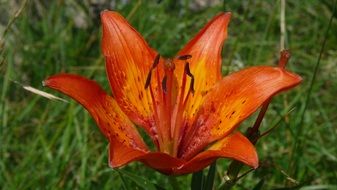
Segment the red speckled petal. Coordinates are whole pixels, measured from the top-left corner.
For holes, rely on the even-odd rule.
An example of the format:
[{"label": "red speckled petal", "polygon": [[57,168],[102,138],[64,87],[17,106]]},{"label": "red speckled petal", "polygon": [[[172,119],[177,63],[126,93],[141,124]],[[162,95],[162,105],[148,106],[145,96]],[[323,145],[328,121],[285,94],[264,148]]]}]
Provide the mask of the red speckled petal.
[{"label": "red speckled petal", "polygon": [[256,169],[258,165],[258,159],[257,154],[254,147],[247,138],[238,132],[236,132],[213,144],[207,149],[188,161],[181,160],[164,153],[158,152],[147,152],[140,150],[138,150],[128,147],[121,146],[118,142],[114,141],[110,141],[110,152],[109,154],[110,166],[114,168],[122,166],[127,164],[133,161],[138,161],[142,162],[148,166],[162,173],[169,175],[181,175],[195,172],[200,170],[206,167],[218,158],[228,158],[237,160],[242,162]]},{"label": "red speckled petal", "polygon": [[134,161],[139,161],[152,168],[160,172],[168,175],[175,174],[177,169],[185,162],[181,160],[164,153],[158,152],[150,152],[134,149],[130,147],[122,146],[119,143],[112,139],[110,142],[109,151],[109,160],[110,166],[114,168],[122,166]]},{"label": "red speckled petal", "polygon": [[94,119],[101,130],[101,131],[106,137],[115,138],[119,143],[124,145],[130,147],[142,150],[147,150],[147,148],[139,134],[133,124],[121,110],[114,99],[105,93],[103,89],[95,82],[87,79],[83,77],[71,74],[59,74],[50,77],[44,81],[44,85],[48,87],[59,91],[69,96],[78,102],[86,108]]},{"label": "red speckled petal", "polygon": [[258,168],[258,157],[254,145],[244,136],[240,132],[236,132],[218,141],[204,151],[200,153],[193,158],[176,171],[176,174],[183,174],[195,172],[200,170],[206,167],[218,158],[228,158],[240,161],[247,165],[248,165],[254,168]]},{"label": "red speckled petal", "polygon": [[148,153],[148,151],[141,150],[137,149],[127,146],[121,144],[114,138],[110,138],[109,141],[110,141],[109,146],[109,163],[110,167],[115,168],[117,168],[125,165],[140,158]]},{"label": "red speckled petal", "polygon": [[210,143],[222,138],[232,132],[239,124],[253,113],[267,100],[278,93],[298,85],[301,81],[301,77],[278,67],[259,66],[255,67],[251,67],[232,74],[224,78],[216,85],[211,90],[206,96],[205,102],[198,113],[198,117],[195,121],[191,132],[185,137],[181,151],[180,156],[184,158],[191,158]]},{"label": "red speckled petal", "polygon": [[[134,122],[142,127],[154,138],[154,130],[150,130],[153,125],[153,106],[150,92],[144,88],[148,74],[155,58],[156,52],[152,50],[141,36],[121,15],[116,12],[108,11],[103,11],[101,14],[101,18],[103,30],[102,45],[102,50],[106,60],[106,68],[108,77],[113,93],[114,97],[125,114]],[[155,80],[156,75],[154,75],[152,80]]]}]

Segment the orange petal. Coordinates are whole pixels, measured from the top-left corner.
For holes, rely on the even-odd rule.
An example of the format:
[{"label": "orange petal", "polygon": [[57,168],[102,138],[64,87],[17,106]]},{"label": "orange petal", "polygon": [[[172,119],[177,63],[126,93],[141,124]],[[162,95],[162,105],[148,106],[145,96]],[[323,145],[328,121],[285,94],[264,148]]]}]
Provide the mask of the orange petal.
[{"label": "orange petal", "polygon": [[257,154],[254,147],[247,138],[240,133],[236,132],[221,140],[217,142],[205,151],[199,154],[192,159],[186,162],[180,159],[178,159],[167,154],[159,152],[147,152],[127,147],[121,146],[113,141],[110,142],[110,152],[109,156],[110,160],[110,164],[113,168],[118,167],[125,165],[130,162],[134,161],[138,161],[142,162],[148,166],[162,173],[169,175],[181,175],[195,172],[200,170],[206,167],[218,158],[229,158],[237,160],[242,162],[256,169],[258,165],[258,159]]},{"label": "orange petal", "polygon": [[119,143],[123,144],[127,146],[144,150],[147,150],[146,146],[143,141],[133,124],[121,110],[114,99],[105,93],[103,89],[95,82],[80,76],[69,74],[59,74],[50,77],[44,81],[44,85],[51,88],[59,91],[69,96],[78,102],[86,108],[94,119],[101,130],[101,131],[107,138],[112,137],[117,139]]},{"label": "orange petal", "polygon": [[[231,16],[231,12],[225,12],[227,13],[222,13],[213,18],[177,55],[192,55],[191,59],[186,60],[190,63],[190,68],[191,72],[194,76],[195,80],[194,87],[195,91],[194,95],[190,97],[185,109],[186,109],[187,118],[192,118],[197,111],[199,107],[204,102],[204,96],[209,90],[213,85],[221,79],[221,53],[224,41],[227,37],[227,27],[229,23]],[[181,79],[182,74],[184,69],[184,64],[179,62],[178,63],[176,69],[177,79]],[[189,83],[186,85],[189,86]]]},{"label": "orange petal", "polygon": [[145,151],[138,149],[133,148],[129,146],[126,146],[122,144],[114,138],[110,138],[109,141],[110,141],[109,146],[109,163],[110,167],[115,168],[123,166],[129,163],[130,162],[134,161],[147,154],[147,151]]},{"label": "orange petal", "polygon": [[176,170],[182,165],[183,165],[184,161],[181,160],[171,156],[165,153],[159,152],[154,152],[143,156],[140,160],[142,162],[148,166],[161,172],[162,173],[169,175],[176,174]]},{"label": "orange petal", "polygon": [[198,171],[206,167],[218,158],[229,158],[237,160],[242,162],[254,168],[258,168],[258,159],[257,154],[254,147],[247,138],[240,133],[236,132],[232,134],[217,142],[211,146],[205,151],[200,153],[196,156],[190,160],[186,162],[180,159],[178,159],[167,154],[159,152],[148,152],[124,146],[113,140],[110,143],[109,150],[109,154],[110,166],[114,168],[123,166],[133,161],[138,161],[142,162],[148,166],[162,173],[169,175],[179,175],[191,173]]},{"label": "orange petal", "polygon": [[258,168],[258,157],[254,146],[245,136],[238,132],[236,132],[218,141],[211,146],[206,150],[200,153],[185,164],[175,173],[179,174],[183,174],[195,172],[200,170],[206,167],[218,158],[228,158],[237,160],[242,162],[254,168]]},{"label": "orange petal", "polygon": [[128,23],[122,16],[115,12],[107,11],[103,11],[101,14],[101,19],[103,27],[102,50],[106,60],[106,65],[107,73],[114,97],[125,114],[127,114],[131,120],[137,124],[142,126],[150,135],[155,136],[151,133],[155,130],[150,130],[153,116],[153,106],[150,93],[144,87],[148,73],[156,55],[156,52],[152,50],[138,32],[128,24]]},{"label": "orange petal", "polygon": [[124,146],[112,139],[110,142],[109,151],[109,162],[111,167],[115,168],[120,167],[129,163],[133,161],[139,161],[152,168],[160,172],[168,175],[176,173],[176,169],[183,165],[184,161],[181,160],[164,153],[160,152],[149,152],[135,149],[130,147]]},{"label": "orange petal", "polygon": [[185,158],[190,158],[205,147],[205,146],[214,141],[222,138],[232,132],[239,124],[253,113],[267,100],[278,93],[298,85],[301,81],[300,77],[281,68],[262,66],[258,66],[245,69],[230,75],[226,77],[213,88],[206,96],[205,102],[199,111],[197,118],[194,123],[190,133],[186,137],[180,153],[181,156]]}]

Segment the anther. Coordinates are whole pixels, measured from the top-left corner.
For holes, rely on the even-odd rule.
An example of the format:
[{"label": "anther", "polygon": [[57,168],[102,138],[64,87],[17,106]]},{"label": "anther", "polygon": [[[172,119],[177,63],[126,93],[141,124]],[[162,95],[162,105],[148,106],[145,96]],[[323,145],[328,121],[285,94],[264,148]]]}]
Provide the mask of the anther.
[{"label": "anther", "polygon": [[167,76],[165,75],[162,81],[162,89],[164,93],[167,93]]},{"label": "anther", "polygon": [[151,67],[147,76],[144,88],[147,89],[149,87],[151,80],[152,70],[156,68],[159,63],[160,58],[160,54],[157,54],[152,65],[152,67]]},{"label": "anther", "polygon": [[151,70],[155,68],[155,66],[156,68],[159,63],[160,58],[160,54],[157,54],[154,60]]},{"label": "anther", "polygon": [[151,68],[147,76],[144,88],[147,89],[149,86],[151,81],[151,77],[152,73],[151,75],[152,71],[151,73],[152,69]]},{"label": "anther", "polygon": [[191,79],[190,86],[190,90],[192,93],[193,94],[195,92],[194,87],[194,77],[192,73],[190,71],[189,64],[190,63],[186,62],[185,67],[185,74],[187,74]]},{"label": "anther", "polygon": [[181,55],[176,58],[179,60],[186,60],[192,58],[192,55],[186,54],[188,55]]}]

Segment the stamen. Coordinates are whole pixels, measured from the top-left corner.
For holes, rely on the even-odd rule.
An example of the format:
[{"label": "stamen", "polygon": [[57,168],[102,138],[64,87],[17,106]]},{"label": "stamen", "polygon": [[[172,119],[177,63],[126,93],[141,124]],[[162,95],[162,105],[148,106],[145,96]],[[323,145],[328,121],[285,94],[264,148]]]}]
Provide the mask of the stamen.
[{"label": "stamen", "polygon": [[151,75],[152,71],[151,73],[152,69],[153,68],[151,68],[147,76],[147,77],[144,88],[147,89],[149,86],[151,81],[151,77],[152,73]]},{"label": "stamen", "polygon": [[[176,92],[177,84],[174,82],[177,82],[174,74],[175,66],[173,59],[165,59],[163,64],[164,73],[159,73],[163,70],[156,69],[160,61],[160,55],[158,54],[155,58],[146,78],[145,85],[145,89],[149,89],[154,111],[154,119],[156,127],[158,130],[158,142],[160,151],[177,156],[180,138],[185,125],[184,114],[184,110],[191,94],[194,94],[194,83],[195,79],[190,69],[188,59],[193,57],[190,55],[183,55],[176,57],[176,60],[184,61],[185,63],[180,89],[180,93]],[[153,73],[155,77],[155,84],[151,83],[152,75]],[[188,76],[190,79],[189,89],[187,89],[187,80]],[[151,72],[156,71],[156,74]],[[180,94],[179,98],[176,96]]]},{"label": "stamen", "polygon": [[[194,93],[194,77],[190,70],[188,61],[187,63],[186,61],[184,69],[184,72],[181,85],[179,101],[178,106],[175,113],[176,120],[174,125],[175,127],[173,131],[173,137],[174,141],[173,150],[173,155],[177,157],[178,152],[178,148],[180,143],[180,139],[183,131],[185,127],[184,112],[187,102],[190,96],[190,95]],[[185,91],[187,80],[187,75],[191,78],[189,89],[185,97]]]},{"label": "stamen", "polygon": [[162,81],[162,89],[165,94],[167,94],[167,76],[165,75]]},{"label": "stamen", "polygon": [[160,58],[160,54],[157,54],[155,58],[151,69],[152,69],[156,68],[159,63]]},{"label": "stamen", "polygon": [[[160,54],[157,54],[149,71],[145,84],[145,89],[149,88],[150,94],[152,100],[152,104],[154,112],[154,119],[156,127],[158,131],[157,136],[158,134],[157,140],[158,138],[159,147],[160,151],[166,151],[165,142],[165,138],[163,133],[161,132],[163,131],[162,128],[160,120],[161,116],[160,117],[160,112],[158,112],[161,106],[160,104],[161,98],[159,98],[159,100],[156,99],[154,90],[152,85],[151,84],[152,71],[158,66],[160,59]],[[156,70],[157,72],[153,74],[157,74],[158,81],[157,79],[156,81],[158,82],[157,86],[160,87],[159,74],[158,70]]]},{"label": "stamen", "polygon": [[159,130],[157,134],[158,137],[157,137],[159,145],[159,148],[162,149],[163,147],[164,142],[163,135],[161,132],[159,120],[160,120],[159,118],[159,114],[157,109],[159,105],[158,105],[154,96],[154,94],[153,89],[151,85],[148,86],[150,86],[149,90],[150,88],[150,93],[152,101],[152,103],[154,111],[154,119],[156,123],[156,126],[159,127]]},{"label": "stamen", "polygon": [[190,63],[186,62],[185,67],[185,74],[187,74],[191,79],[190,86],[190,90],[192,93],[193,95],[195,91],[194,88],[194,77],[192,73],[190,71],[189,64]]},{"label": "stamen", "polygon": [[144,88],[147,89],[149,87],[151,80],[152,70],[156,68],[159,63],[160,58],[160,54],[157,54],[151,67],[147,76]]},{"label": "stamen", "polygon": [[186,60],[192,58],[192,55],[186,54],[188,55],[181,55],[176,58],[179,60]]}]

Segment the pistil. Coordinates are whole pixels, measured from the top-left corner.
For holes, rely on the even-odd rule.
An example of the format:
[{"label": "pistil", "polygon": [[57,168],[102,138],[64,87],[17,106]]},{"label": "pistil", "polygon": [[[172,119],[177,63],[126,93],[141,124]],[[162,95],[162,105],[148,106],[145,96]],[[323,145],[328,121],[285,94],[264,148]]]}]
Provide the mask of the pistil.
[{"label": "pistil", "polygon": [[174,72],[175,66],[172,60],[171,59],[167,59],[164,63],[164,76],[162,80],[162,85],[161,92],[163,99],[161,110],[162,116],[160,124],[162,125],[163,134],[165,141],[165,145],[169,151],[169,154],[172,154],[172,147],[171,128],[172,108],[175,103],[176,98],[176,94],[172,93],[174,92]]},{"label": "pistil", "polygon": [[[180,142],[181,141],[182,131],[183,131],[185,126],[186,126],[186,122],[184,119],[184,112],[186,105],[187,102],[190,95],[194,93],[194,77],[190,71],[188,62],[185,63],[185,64],[180,93],[179,101],[175,110],[174,114],[175,122],[173,126],[172,125],[173,131],[173,156],[177,156]],[[187,80],[187,76],[191,77],[190,86],[186,96],[185,95],[186,86]],[[188,59],[191,58],[190,54],[188,58]]]}]

